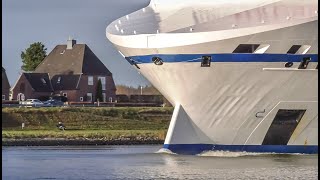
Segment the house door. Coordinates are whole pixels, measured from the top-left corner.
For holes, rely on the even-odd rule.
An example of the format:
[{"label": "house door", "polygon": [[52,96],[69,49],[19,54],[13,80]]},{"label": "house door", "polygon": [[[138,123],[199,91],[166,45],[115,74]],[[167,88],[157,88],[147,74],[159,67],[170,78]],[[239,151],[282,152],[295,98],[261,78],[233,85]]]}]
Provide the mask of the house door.
[{"label": "house door", "polygon": [[103,101],[104,102],[106,102],[106,93],[102,93]]},{"label": "house door", "polygon": [[25,99],[25,97],[23,93],[19,93],[17,96],[17,100],[20,101],[24,101]]}]

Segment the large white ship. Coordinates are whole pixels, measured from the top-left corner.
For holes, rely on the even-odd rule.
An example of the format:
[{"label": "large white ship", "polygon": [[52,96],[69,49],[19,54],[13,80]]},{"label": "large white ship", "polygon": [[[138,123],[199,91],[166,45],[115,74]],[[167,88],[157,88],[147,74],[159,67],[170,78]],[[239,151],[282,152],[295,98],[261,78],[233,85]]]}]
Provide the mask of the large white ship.
[{"label": "large white ship", "polygon": [[106,35],[128,62],[153,84],[175,107],[165,141],[164,147],[178,154],[195,154],[210,150],[288,153],[318,153],[318,4],[317,0],[199,0],[152,0],[148,6],[112,22],[106,29]]}]

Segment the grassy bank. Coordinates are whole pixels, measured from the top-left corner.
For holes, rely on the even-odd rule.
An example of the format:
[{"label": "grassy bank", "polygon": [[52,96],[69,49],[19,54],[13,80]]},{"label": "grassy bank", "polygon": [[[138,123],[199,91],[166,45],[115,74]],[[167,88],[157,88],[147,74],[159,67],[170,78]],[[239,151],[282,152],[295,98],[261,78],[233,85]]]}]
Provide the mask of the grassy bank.
[{"label": "grassy bank", "polygon": [[111,140],[121,138],[149,138],[165,140],[164,139],[166,131],[164,130],[69,130],[65,131],[51,130],[2,130],[2,138],[7,139],[21,139],[25,138],[29,139],[34,138],[48,138],[48,139],[52,138],[75,139],[98,139]]},{"label": "grassy bank", "polygon": [[63,107],[65,108],[2,108],[2,129],[4,130],[13,129],[11,130],[21,129],[21,123],[25,123],[25,129],[32,130],[38,130],[42,129],[51,130],[56,128],[56,124],[60,121],[70,130],[86,130],[93,129],[97,130],[101,129],[106,130],[156,130],[167,129],[173,109],[172,108],[152,107],[153,108],[145,107],[130,108],[122,107],[113,108],[107,107],[96,108],[88,107],[77,107],[69,108]]},{"label": "grassy bank", "polygon": [[[151,107],[141,107],[133,108],[119,107],[115,108],[107,107],[94,108],[90,107],[81,107],[67,108],[2,108],[2,142],[13,140],[25,139],[29,140],[36,139],[66,139],[64,140],[80,139],[84,141],[87,139],[92,140],[115,141],[128,141],[132,140],[136,141],[157,140],[163,141],[170,121],[173,108]],[[59,131],[56,126],[57,122],[62,122],[66,127],[66,131]],[[21,130],[21,123],[25,123],[25,128]]]}]

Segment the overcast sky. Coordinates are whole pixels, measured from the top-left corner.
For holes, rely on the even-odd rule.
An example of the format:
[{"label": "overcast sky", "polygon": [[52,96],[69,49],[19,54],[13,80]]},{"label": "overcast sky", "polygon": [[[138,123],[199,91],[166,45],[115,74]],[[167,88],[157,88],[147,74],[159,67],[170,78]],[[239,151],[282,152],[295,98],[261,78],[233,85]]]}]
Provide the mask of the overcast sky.
[{"label": "overcast sky", "polygon": [[20,56],[21,52],[34,42],[42,42],[47,48],[47,55],[57,44],[65,44],[69,36],[73,37],[79,43],[87,44],[91,49],[107,67],[112,73],[116,84],[121,84],[134,86],[150,84],[145,78],[144,78],[124,59],[107,39],[105,35],[105,29],[109,23],[118,18],[149,5],[149,0],[2,0],[2,61],[2,65],[6,70],[11,86],[14,84],[21,72],[22,61]]}]

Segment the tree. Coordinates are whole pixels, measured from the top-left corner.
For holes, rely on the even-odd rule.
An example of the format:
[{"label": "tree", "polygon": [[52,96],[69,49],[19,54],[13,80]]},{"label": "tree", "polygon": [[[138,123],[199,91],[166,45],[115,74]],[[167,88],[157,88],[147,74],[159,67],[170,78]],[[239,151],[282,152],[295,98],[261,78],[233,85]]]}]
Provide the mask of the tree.
[{"label": "tree", "polygon": [[23,64],[21,68],[25,71],[34,71],[38,65],[42,62],[47,55],[46,56],[46,52],[47,48],[40,42],[36,42],[32,44],[25,50],[25,52],[21,51],[21,56]]},{"label": "tree", "polygon": [[100,78],[98,81],[96,92],[96,101],[103,101],[102,92],[102,84]]}]

